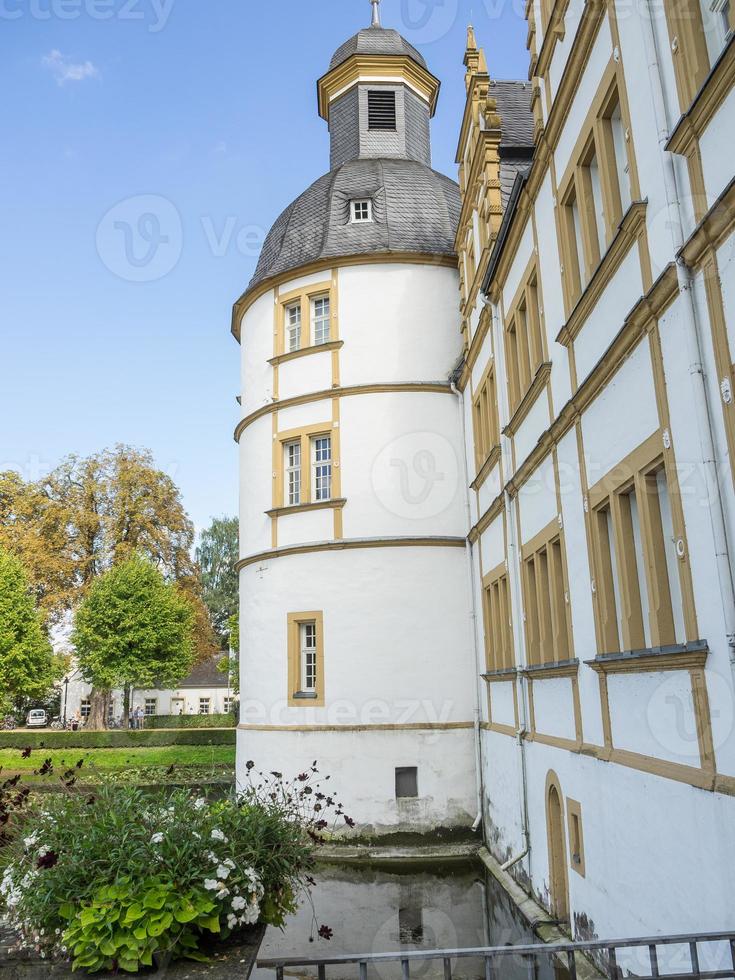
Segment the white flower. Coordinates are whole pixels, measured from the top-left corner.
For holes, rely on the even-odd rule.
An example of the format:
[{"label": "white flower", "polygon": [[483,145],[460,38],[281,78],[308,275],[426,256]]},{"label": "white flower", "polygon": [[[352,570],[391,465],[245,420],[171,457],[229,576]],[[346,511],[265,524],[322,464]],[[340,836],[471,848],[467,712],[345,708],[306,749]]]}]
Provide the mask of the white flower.
[{"label": "white flower", "polygon": [[211,831],[211,839],[220,841],[224,843],[228,843],[227,839],[221,830],[216,828]]},{"label": "white flower", "polygon": [[233,898],[231,905],[233,910],[238,911],[246,907],[247,903],[245,899],[240,896],[236,896],[238,897]]},{"label": "white flower", "polygon": [[221,863],[225,866],[231,869],[235,869],[235,863],[229,858],[227,858]]},{"label": "white flower", "polygon": [[230,873],[230,869],[224,864],[220,864],[217,869],[217,878],[224,880],[228,878]]},{"label": "white flower", "polygon": [[215,890],[220,887],[220,883],[215,879],[205,879],[204,884],[204,888],[207,890]]},{"label": "white flower", "polygon": [[26,848],[30,848],[34,846],[37,842],[38,836],[37,832],[34,832],[31,836],[25,838],[23,842]]},{"label": "white flower", "polygon": [[193,805],[196,810],[200,810],[204,809],[207,805],[206,799],[200,797],[194,801]]},{"label": "white flower", "polygon": [[156,832],[151,838],[151,844],[159,844],[163,842],[165,836],[160,832]]},{"label": "white flower", "polygon": [[219,901],[223,901],[230,893],[226,887],[222,886],[218,892],[217,891],[216,897]]},{"label": "white flower", "polygon": [[206,856],[211,861],[216,864],[220,864],[220,859],[213,851],[209,851]]},{"label": "white flower", "polygon": [[38,853],[38,857],[41,858],[45,856],[49,851],[49,847],[43,846],[39,848]]},{"label": "white flower", "polygon": [[234,929],[238,923],[238,920],[236,916],[230,913],[227,917],[227,924],[229,929]]}]

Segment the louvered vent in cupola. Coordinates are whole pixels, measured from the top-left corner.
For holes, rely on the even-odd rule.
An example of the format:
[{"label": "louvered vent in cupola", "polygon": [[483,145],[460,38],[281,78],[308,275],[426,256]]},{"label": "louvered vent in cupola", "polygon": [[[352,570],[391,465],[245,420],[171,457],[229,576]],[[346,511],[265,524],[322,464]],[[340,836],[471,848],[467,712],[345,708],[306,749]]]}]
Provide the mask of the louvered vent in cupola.
[{"label": "louvered vent in cupola", "polygon": [[396,92],[387,90],[369,90],[368,95],[368,125],[370,130],[396,131]]}]

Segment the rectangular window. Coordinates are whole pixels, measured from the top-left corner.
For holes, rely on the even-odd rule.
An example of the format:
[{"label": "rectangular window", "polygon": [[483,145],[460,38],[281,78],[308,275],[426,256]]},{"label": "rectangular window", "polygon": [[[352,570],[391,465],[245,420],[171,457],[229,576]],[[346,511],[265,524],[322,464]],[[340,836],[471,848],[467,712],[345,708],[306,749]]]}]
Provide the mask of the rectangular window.
[{"label": "rectangular window", "polygon": [[287,351],[292,352],[301,349],[301,326],[302,320],[301,307],[301,303],[294,303],[286,306],[286,319]]},{"label": "rectangular window", "polygon": [[735,7],[731,0],[663,0],[675,73],[680,106],[683,113],[687,111],[721,53],[735,26]]},{"label": "rectangular window", "polygon": [[211,700],[209,697],[199,697],[199,709],[198,713],[201,715],[206,715],[210,714],[210,710]]},{"label": "rectangular window", "polygon": [[323,613],[318,612],[290,613],[287,617],[288,643],[288,700],[290,706],[311,707],[324,705],[324,688]]},{"label": "rectangular window", "polygon": [[144,705],[144,713],[146,717],[155,716],[157,713],[157,698],[146,698]]},{"label": "rectangular window", "polygon": [[364,223],[372,221],[372,201],[369,199],[362,199],[360,200],[355,200],[351,202],[351,221],[354,223]]},{"label": "rectangular window", "polygon": [[515,307],[508,317],[505,338],[509,398],[511,414],[517,410],[543,362],[542,326],[537,274],[534,269],[521,289],[519,297],[514,301]]},{"label": "rectangular window", "polygon": [[80,705],[80,715],[82,719],[86,720],[89,718],[91,711],[91,699],[82,699]]},{"label": "rectangular window", "polygon": [[507,576],[504,572],[493,578],[491,573],[484,585],[484,605],[486,660],[488,670],[501,670],[513,667],[514,663],[509,589]]},{"label": "rectangular window", "polygon": [[332,494],[332,470],[331,435],[315,437],[311,440],[312,450],[313,482],[314,502],[331,500]]},{"label": "rectangular window", "polygon": [[312,320],[314,344],[317,345],[328,343],[330,339],[330,302],[329,297],[319,297],[312,300]]},{"label": "rectangular window", "polygon": [[[662,461],[656,460],[634,473],[603,497],[597,488],[590,492],[595,498],[592,526],[594,538],[596,575],[596,597],[599,632],[600,653],[613,653],[625,650],[638,650],[684,642],[686,634],[683,611],[683,602],[675,535],[667,480]],[[624,472],[628,465],[620,465]]]},{"label": "rectangular window", "polygon": [[560,535],[552,533],[559,530],[555,521],[539,537],[542,543],[534,543],[524,548],[523,576],[527,651],[529,664],[536,665],[565,661],[571,657],[570,646],[568,606],[562,540]]},{"label": "rectangular window", "polygon": [[395,793],[396,799],[409,798],[418,798],[417,771],[417,767],[397,767],[395,770]]},{"label": "rectangular window", "polygon": [[477,468],[480,469],[492,451],[499,443],[499,432],[496,397],[494,371],[492,369],[487,377],[481,382],[473,404],[474,426],[474,434]]},{"label": "rectangular window", "polygon": [[368,91],[368,126],[370,130],[396,131],[396,91],[378,89]]},{"label": "rectangular window", "polygon": [[224,698],[223,707],[224,713],[229,713],[233,711],[235,707],[236,701],[234,696],[227,696]]},{"label": "rectangular window", "polygon": [[607,119],[612,146],[616,180],[620,201],[619,211],[615,216],[619,221],[631,205],[632,201],[630,183],[630,168],[627,150],[627,142],[621,112],[620,103],[616,100]]},{"label": "rectangular window", "polygon": [[317,645],[316,626],[315,622],[300,623],[300,649],[301,671],[301,693],[315,693],[317,688]]},{"label": "rectangular window", "polygon": [[286,483],[285,489],[286,493],[286,498],[285,502],[287,506],[298,506],[301,502],[301,441],[287,442],[284,447],[285,457]]}]

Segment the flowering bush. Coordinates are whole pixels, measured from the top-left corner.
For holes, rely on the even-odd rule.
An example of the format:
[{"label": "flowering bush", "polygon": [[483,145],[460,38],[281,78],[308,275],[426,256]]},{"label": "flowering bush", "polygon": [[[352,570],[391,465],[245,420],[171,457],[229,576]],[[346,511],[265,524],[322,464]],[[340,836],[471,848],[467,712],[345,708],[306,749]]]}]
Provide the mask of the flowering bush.
[{"label": "flowering bush", "polygon": [[350,822],[335,799],[319,789],[316,766],[287,783],[279,773],[258,774],[240,797],[212,803],[190,791],[179,790],[167,796],[152,797],[131,786],[103,785],[92,796],[68,785],[28,807],[9,843],[0,852],[0,906],[27,946],[44,956],[72,958],[74,967],[92,971],[118,969],[134,972],[165,957],[201,958],[207,937],[225,938],[257,922],[281,926],[305,892],[309,896],[315,844],[320,843],[330,815]]}]

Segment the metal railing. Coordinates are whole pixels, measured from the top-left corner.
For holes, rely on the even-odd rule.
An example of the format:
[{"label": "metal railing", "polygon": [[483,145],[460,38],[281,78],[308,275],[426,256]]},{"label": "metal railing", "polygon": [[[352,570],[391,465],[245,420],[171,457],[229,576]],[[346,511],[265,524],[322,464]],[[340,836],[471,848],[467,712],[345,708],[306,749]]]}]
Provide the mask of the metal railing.
[{"label": "metal railing", "polygon": [[[444,980],[452,980],[452,960],[471,958],[484,960],[484,980],[501,980],[503,960],[509,957],[520,957],[527,960],[529,978],[534,978],[539,960],[545,958],[560,959],[566,966],[571,980],[577,979],[577,955],[593,954],[591,958],[598,964],[604,962],[610,980],[622,980],[626,968],[628,976],[664,977],[668,980],[718,980],[722,978],[735,978],[735,932],[723,932],[575,943],[560,943],[436,950],[418,950],[368,954],[349,954],[318,958],[278,958],[258,959],[258,968],[275,969],[277,980],[283,980],[285,970],[298,967],[316,968],[320,980],[326,980],[326,968],[338,965],[359,965],[359,980],[367,980],[369,966],[393,962],[401,964],[402,980],[409,980],[411,962],[442,960]],[[699,944],[716,942],[728,944],[729,965],[713,970],[701,969]],[[664,972],[660,972],[659,947],[683,946],[687,948],[690,969],[680,972],[670,969],[673,964],[664,965]],[[621,950],[646,950],[648,973],[633,972],[618,963]]]}]

